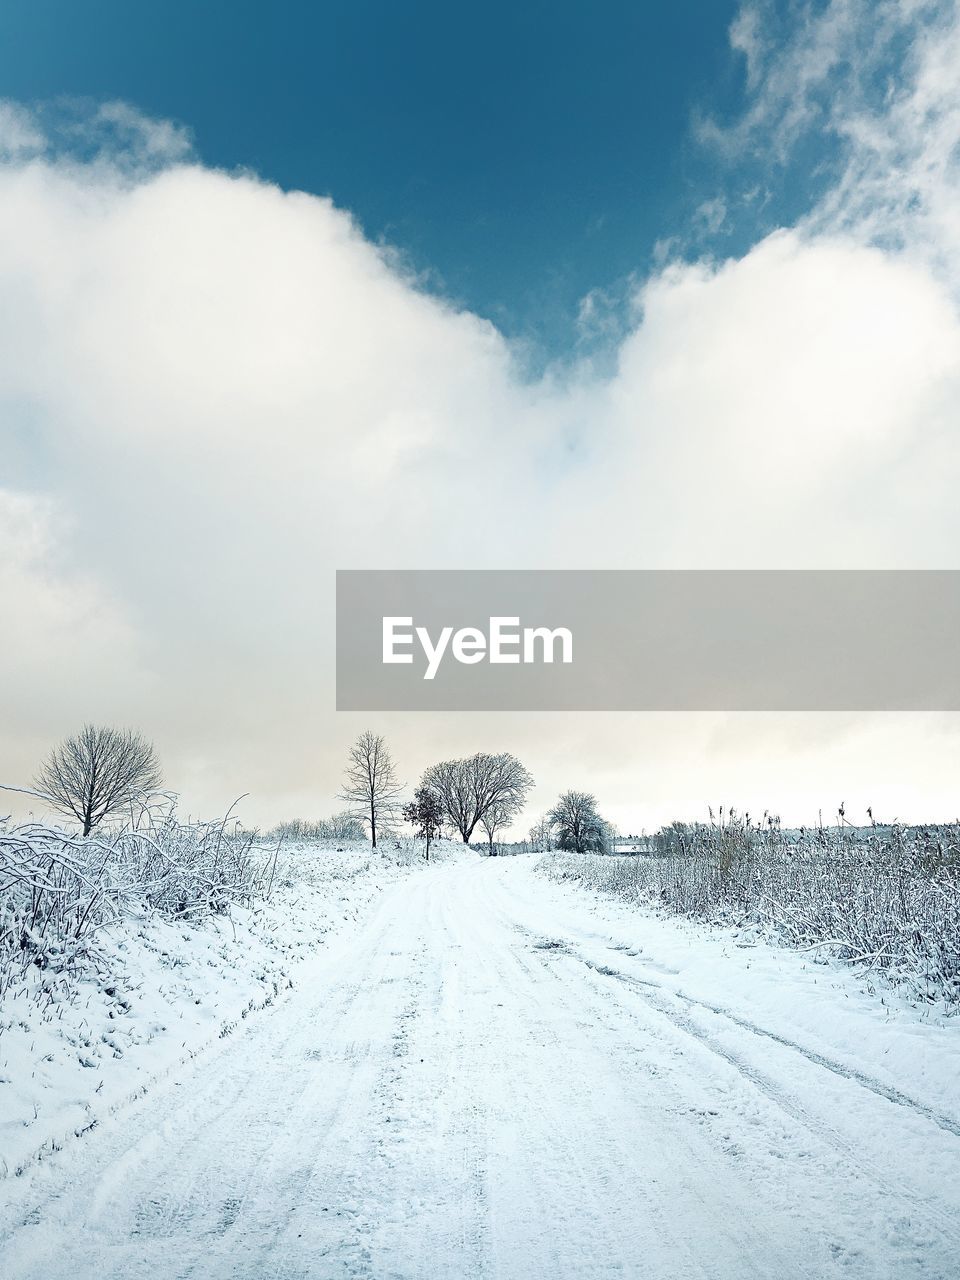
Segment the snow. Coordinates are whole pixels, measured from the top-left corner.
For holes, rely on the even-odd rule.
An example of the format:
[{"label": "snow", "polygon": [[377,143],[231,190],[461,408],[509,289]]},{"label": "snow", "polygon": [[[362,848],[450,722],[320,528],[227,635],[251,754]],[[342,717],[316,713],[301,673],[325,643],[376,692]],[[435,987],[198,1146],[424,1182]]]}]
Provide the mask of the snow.
[{"label": "snow", "polygon": [[292,988],[297,971],[329,931],[357,922],[386,886],[410,870],[411,849],[395,851],[390,844],[374,855],[367,844],[300,842],[283,846],[274,895],[255,910],[233,905],[230,915],[175,923],[155,912],[108,930],[98,940],[104,958],[100,973],[91,970],[77,983],[51,977],[49,971],[29,970],[29,984],[13,988],[0,999],[0,1176],[10,1173],[100,1122],[112,1111],[237,1028],[252,1013],[270,1006]]},{"label": "snow", "polygon": [[[177,1036],[145,1030],[159,1017],[144,994],[143,1039],[127,1051],[154,1079],[138,1101],[104,1110],[98,1127],[3,1183],[0,1234],[4,1273],[13,1280],[100,1277],[473,1277],[778,1277],[955,1277],[960,1253],[960,1024],[865,991],[851,972],[793,952],[743,944],[733,933],[665,918],[547,879],[533,857],[478,859],[465,854],[430,868],[363,870],[287,891],[299,904],[287,935],[270,909],[228,957],[238,974],[231,1007],[223,977],[222,934],[178,943],[183,964],[144,973],[143,982],[163,974],[167,1023],[177,1016]],[[217,1029],[253,996],[269,994],[278,971],[261,967],[269,960],[297,977],[281,999],[221,1039]],[[200,1015],[186,1001],[210,967],[205,1051],[181,1062]]]}]

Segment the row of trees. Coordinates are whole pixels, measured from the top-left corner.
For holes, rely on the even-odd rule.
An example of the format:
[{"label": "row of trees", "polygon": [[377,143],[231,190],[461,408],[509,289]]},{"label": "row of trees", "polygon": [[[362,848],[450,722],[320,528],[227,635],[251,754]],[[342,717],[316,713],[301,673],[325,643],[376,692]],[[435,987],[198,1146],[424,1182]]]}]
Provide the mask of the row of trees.
[{"label": "row of trees", "polygon": [[298,819],[283,821],[272,829],[271,835],[292,840],[324,840],[349,841],[365,839],[366,833],[363,825],[358,818],[348,811],[333,814],[329,819],[310,820]]},{"label": "row of trees", "polygon": [[426,770],[410,802],[402,807],[400,799],[403,788],[383,737],[368,730],[362,733],[350,750],[344,785],[338,797],[350,806],[348,811],[366,824],[374,848],[379,834],[401,816],[430,844],[445,826],[469,843],[479,825],[484,830],[491,848],[498,833],[511,824],[522,810],[534,780],[528,770],[511,753],[476,753],[470,757],[440,762]]},{"label": "row of trees", "polygon": [[[284,823],[281,832],[296,837],[317,836],[350,839],[362,834],[365,826],[375,848],[380,834],[402,816],[426,842],[427,849],[445,828],[469,844],[478,828],[485,833],[491,853],[496,839],[521,814],[535,779],[512,753],[477,753],[468,757],[440,762],[426,770],[407,805],[400,804],[403,788],[383,737],[368,730],[360,735],[350,751],[341,798],[349,807],[324,823]],[[163,779],[153,746],[137,733],[89,725],[54,749],[36,776],[36,794],[79,822],[85,837],[103,820],[159,789]],[[609,828],[597,812],[595,797],[584,792],[567,791],[533,831],[544,846],[582,852],[605,847]]]},{"label": "row of trees", "polygon": [[[344,786],[339,798],[352,807],[346,811],[367,825],[374,848],[379,834],[393,825],[399,815],[425,840],[427,857],[431,844],[446,828],[458,835],[468,845],[479,826],[484,832],[492,854],[497,835],[512,825],[522,811],[535,779],[512,753],[477,753],[468,757],[440,762],[425,770],[411,801],[401,807],[400,798],[403,788],[383,737],[368,730],[361,734],[350,751]],[[555,847],[580,853],[607,848],[612,829],[599,815],[595,798],[587,792],[567,791],[530,835],[538,834],[542,847]]]}]

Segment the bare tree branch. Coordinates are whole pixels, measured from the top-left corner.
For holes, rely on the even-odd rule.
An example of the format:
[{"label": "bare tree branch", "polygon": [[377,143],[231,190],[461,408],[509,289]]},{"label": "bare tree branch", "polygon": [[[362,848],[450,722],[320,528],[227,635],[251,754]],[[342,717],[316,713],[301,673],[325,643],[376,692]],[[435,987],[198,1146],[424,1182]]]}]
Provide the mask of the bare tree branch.
[{"label": "bare tree branch", "polygon": [[366,823],[370,830],[372,846],[377,848],[377,833],[396,815],[402,786],[397,779],[395,768],[383,737],[369,730],[362,732],[350,751],[344,786],[338,797],[351,806],[351,815]]},{"label": "bare tree branch", "polygon": [[77,819],[85,836],[106,817],[146,794],[157,790],[161,784],[161,773],[153,746],[138,733],[87,724],[78,734],[66,739],[53,750],[39,771],[35,784],[58,812]]},{"label": "bare tree branch", "polygon": [[447,822],[468,843],[477,824],[496,810],[500,816],[496,827],[506,826],[521,811],[534,779],[522,764],[509,753],[490,754],[478,753],[466,759],[442,762],[429,768],[423,776],[423,784],[435,791],[440,798]]}]

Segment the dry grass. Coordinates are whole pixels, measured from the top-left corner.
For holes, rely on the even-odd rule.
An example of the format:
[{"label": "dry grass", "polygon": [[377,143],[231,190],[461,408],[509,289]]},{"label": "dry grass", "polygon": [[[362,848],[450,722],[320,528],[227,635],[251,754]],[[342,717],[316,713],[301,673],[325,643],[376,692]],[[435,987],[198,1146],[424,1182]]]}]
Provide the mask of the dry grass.
[{"label": "dry grass", "polygon": [[960,825],[851,827],[841,815],[837,826],[786,832],[772,818],[757,824],[733,814],[711,823],[667,828],[657,836],[655,853],[631,856],[551,855],[544,863],[550,874],[630,899],[652,903],[679,914],[739,926],[754,926],[770,939],[787,946],[830,954],[867,968],[884,971],[892,980],[908,984],[919,998],[960,1006]]}]

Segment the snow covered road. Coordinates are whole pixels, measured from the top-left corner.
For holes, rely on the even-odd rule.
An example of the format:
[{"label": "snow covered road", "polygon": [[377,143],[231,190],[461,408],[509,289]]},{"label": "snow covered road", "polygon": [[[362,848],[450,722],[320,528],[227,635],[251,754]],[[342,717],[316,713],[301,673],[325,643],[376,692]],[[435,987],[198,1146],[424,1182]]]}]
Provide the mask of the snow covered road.
[{"label": "snow covered road", "polygon": [[[874,1017],[874,1006],[799,966],[730,954],[674,924],[601,904],[537,875],[529,858],[458,861],[419,872],[390,887],[367,925],[326,948],[290,997],[123,1114],[23,1176],[0,1185],[0,1268],[8,1280],[167,1277],[377,1277],[644,1277],[649,1278],[954,1277],[960,1274],[960,1105],[948,1076],[954,1029],[901,1028]],[[699,964],[683,977],[677,955],[688,950]]]}]

